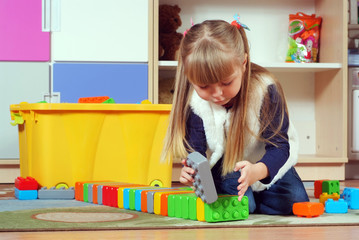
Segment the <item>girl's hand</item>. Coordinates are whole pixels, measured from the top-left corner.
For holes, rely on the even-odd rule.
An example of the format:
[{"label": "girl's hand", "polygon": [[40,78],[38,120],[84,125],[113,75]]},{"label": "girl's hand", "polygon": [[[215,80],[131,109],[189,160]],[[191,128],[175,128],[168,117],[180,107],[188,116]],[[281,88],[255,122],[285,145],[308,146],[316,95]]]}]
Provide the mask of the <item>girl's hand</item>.
[{"label": "girl's hand", "polygon": [[194,180],[192,176],[195,172],[192,168],[188,167],[186,163],[186,159],[182,159],[183,168],[182,168],[180,177],[179,179],[181,183],[186,185],[191,186],[193,184]]},{"label": "girl's hand", "polygon": [[265,164],[261,163],[261,162],[254,164],[251,163],[243,160],[244,161],[237,162],[235,166],[234,171],[238,171],[241,170],[241,176],[238,180],[239,184],[237,188],[238,192],[238,200],[241,201],[241,200],[248,188],[250,186],[256,182],[257,181],[263,179],[268,176],[268,170]]}]

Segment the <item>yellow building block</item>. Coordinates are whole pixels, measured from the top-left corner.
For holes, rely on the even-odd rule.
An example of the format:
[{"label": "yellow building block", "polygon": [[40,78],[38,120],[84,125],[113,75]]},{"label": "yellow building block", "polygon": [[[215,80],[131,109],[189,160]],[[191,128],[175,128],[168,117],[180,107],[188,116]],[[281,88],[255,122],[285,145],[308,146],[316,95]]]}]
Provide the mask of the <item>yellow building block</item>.
[{"label": "yellow building block", "polygon": [[205,222],[205,203],[199,198],[197,198],[197,219],[198,221],[202,221]]}]

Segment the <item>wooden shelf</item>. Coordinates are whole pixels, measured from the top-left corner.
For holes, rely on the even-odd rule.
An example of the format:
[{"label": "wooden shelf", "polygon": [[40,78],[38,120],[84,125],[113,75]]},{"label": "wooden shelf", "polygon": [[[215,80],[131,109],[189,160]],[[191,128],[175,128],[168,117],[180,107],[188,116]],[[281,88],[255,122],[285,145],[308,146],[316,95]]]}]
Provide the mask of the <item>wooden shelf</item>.
[{"label": "wooden shelf", "polygon": [[[340,63],[260,63],[260,62],[256,64],[258,64],[266,68],[271,71],[276,72],[320,72],[338,69],[338,70],[342,68],[344,66]],[[176,70],[177,66],[177,61],[159,61],[159,70]]]}]

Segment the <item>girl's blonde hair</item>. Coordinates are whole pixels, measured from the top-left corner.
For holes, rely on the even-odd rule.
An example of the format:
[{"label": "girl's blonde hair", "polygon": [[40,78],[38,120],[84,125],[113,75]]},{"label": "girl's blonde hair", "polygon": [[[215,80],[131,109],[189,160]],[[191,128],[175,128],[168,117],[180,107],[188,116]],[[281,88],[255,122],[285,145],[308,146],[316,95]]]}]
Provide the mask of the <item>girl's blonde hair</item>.
[{"label": "girl's blonde hair", "polygon": [[[186,133],[186,123],[190,110],[189,104],[193,90],[192,84],[201,85],[213,84],[225,79],[235,72],[235,70],[245,64],[245,72],[244,72],[240,91],[233,99],[233,103],[231,119],[222,169],[222,175],[233,171],[235,163],[243,159],[245,134],[255,134],[249,130],[247,119],[248,96],[251,90],[252,81],[260,82],[259,76],[262,74],[270,74],[265,69],[250,62],[250,58],[248,41],[243,28],[237,29],[237,27],[221,20],[207,20],[202,23],[192,26],[181,41],[172,110],[170,116],[169,125],[165,139],[161,159],[163,161],[168,158],[177,159],[186,159],[189,152],[195,151],[189,145],[185,139]],[[269,109],[270,101],[268,95],[264,100],[261,111],[262,116],[260,133],[256,136],[259,140],[270,142],[271,138],[267,139],[262,139],[261,134],[267,127],[271,127],[275,130],[272,137],[276,136],[281,128],[285,112],[287,112],[282,90],[279,84],[276,84],[277,90],[282,97],[282,105],[277,107],[286,110],[281,112],[281,123],[275,127],[271,125],[275,113],[273,109]]]}]

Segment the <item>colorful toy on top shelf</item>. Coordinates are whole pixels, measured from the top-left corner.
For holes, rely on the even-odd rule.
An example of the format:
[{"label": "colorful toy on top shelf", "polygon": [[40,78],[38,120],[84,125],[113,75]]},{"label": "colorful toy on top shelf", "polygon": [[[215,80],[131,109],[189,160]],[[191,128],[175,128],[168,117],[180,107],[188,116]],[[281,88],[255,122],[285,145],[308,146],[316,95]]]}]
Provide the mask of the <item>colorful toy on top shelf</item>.
[{"label": "colorful toy on top shelf", "polygon": [[322,182],[322,192],[325,193],[325,192],[329,194],[329,195],[335,193],[340,194],[340,188],[339,181],[337,180],[327,180]]},{"label": "colorful toy on top shelf", "polygon": [[195,170],[193,187],[195,187],[195,192],[197,196],[203,200],[203,202],[210,204],[216,201],[218,197],[214,183],[208,160],[198,152],[193,152],[188,155],[187,162],[188,166]]},{"label": "colorful toy on top shelf", "polygon": [[344,188],[343,192],[341,195],[341,196],[348,204],[348,208],[351,209],[359,209],[359,188],[354,188],[346,187],[348,188]]},{"label": "colorful toy on top shelf", "polygon": [[335,201],[332,199],[328,199],[325,203],[325,212],[328,213],[347,213],[348,211],[348,203],[342,199],[337,200],[339,201]]},{"label": "colorful toy on top shelf", "polygon": [[111,99],[107,96],[100,96],[96,97],[85,97],[79,98],[78,103],[102,103],[109,99]]},{"label": "colorful toy on top shelf", "polygon": [[39,186],[37,181],[33,178],[28,176],[28,177],[25,178],[21,177],[17,177],[15,180],[15,188],[17,188],[19,190],[38,190],[38,188]]},{"label": "colorful toy on top shelf", "polygon": [[298,216],[299,217],[304,217],[308,218],[317,217],[323,214],[324,212],[324,206],[322,203],[316,202],[299,202],[293,204],[293,214]]}]

